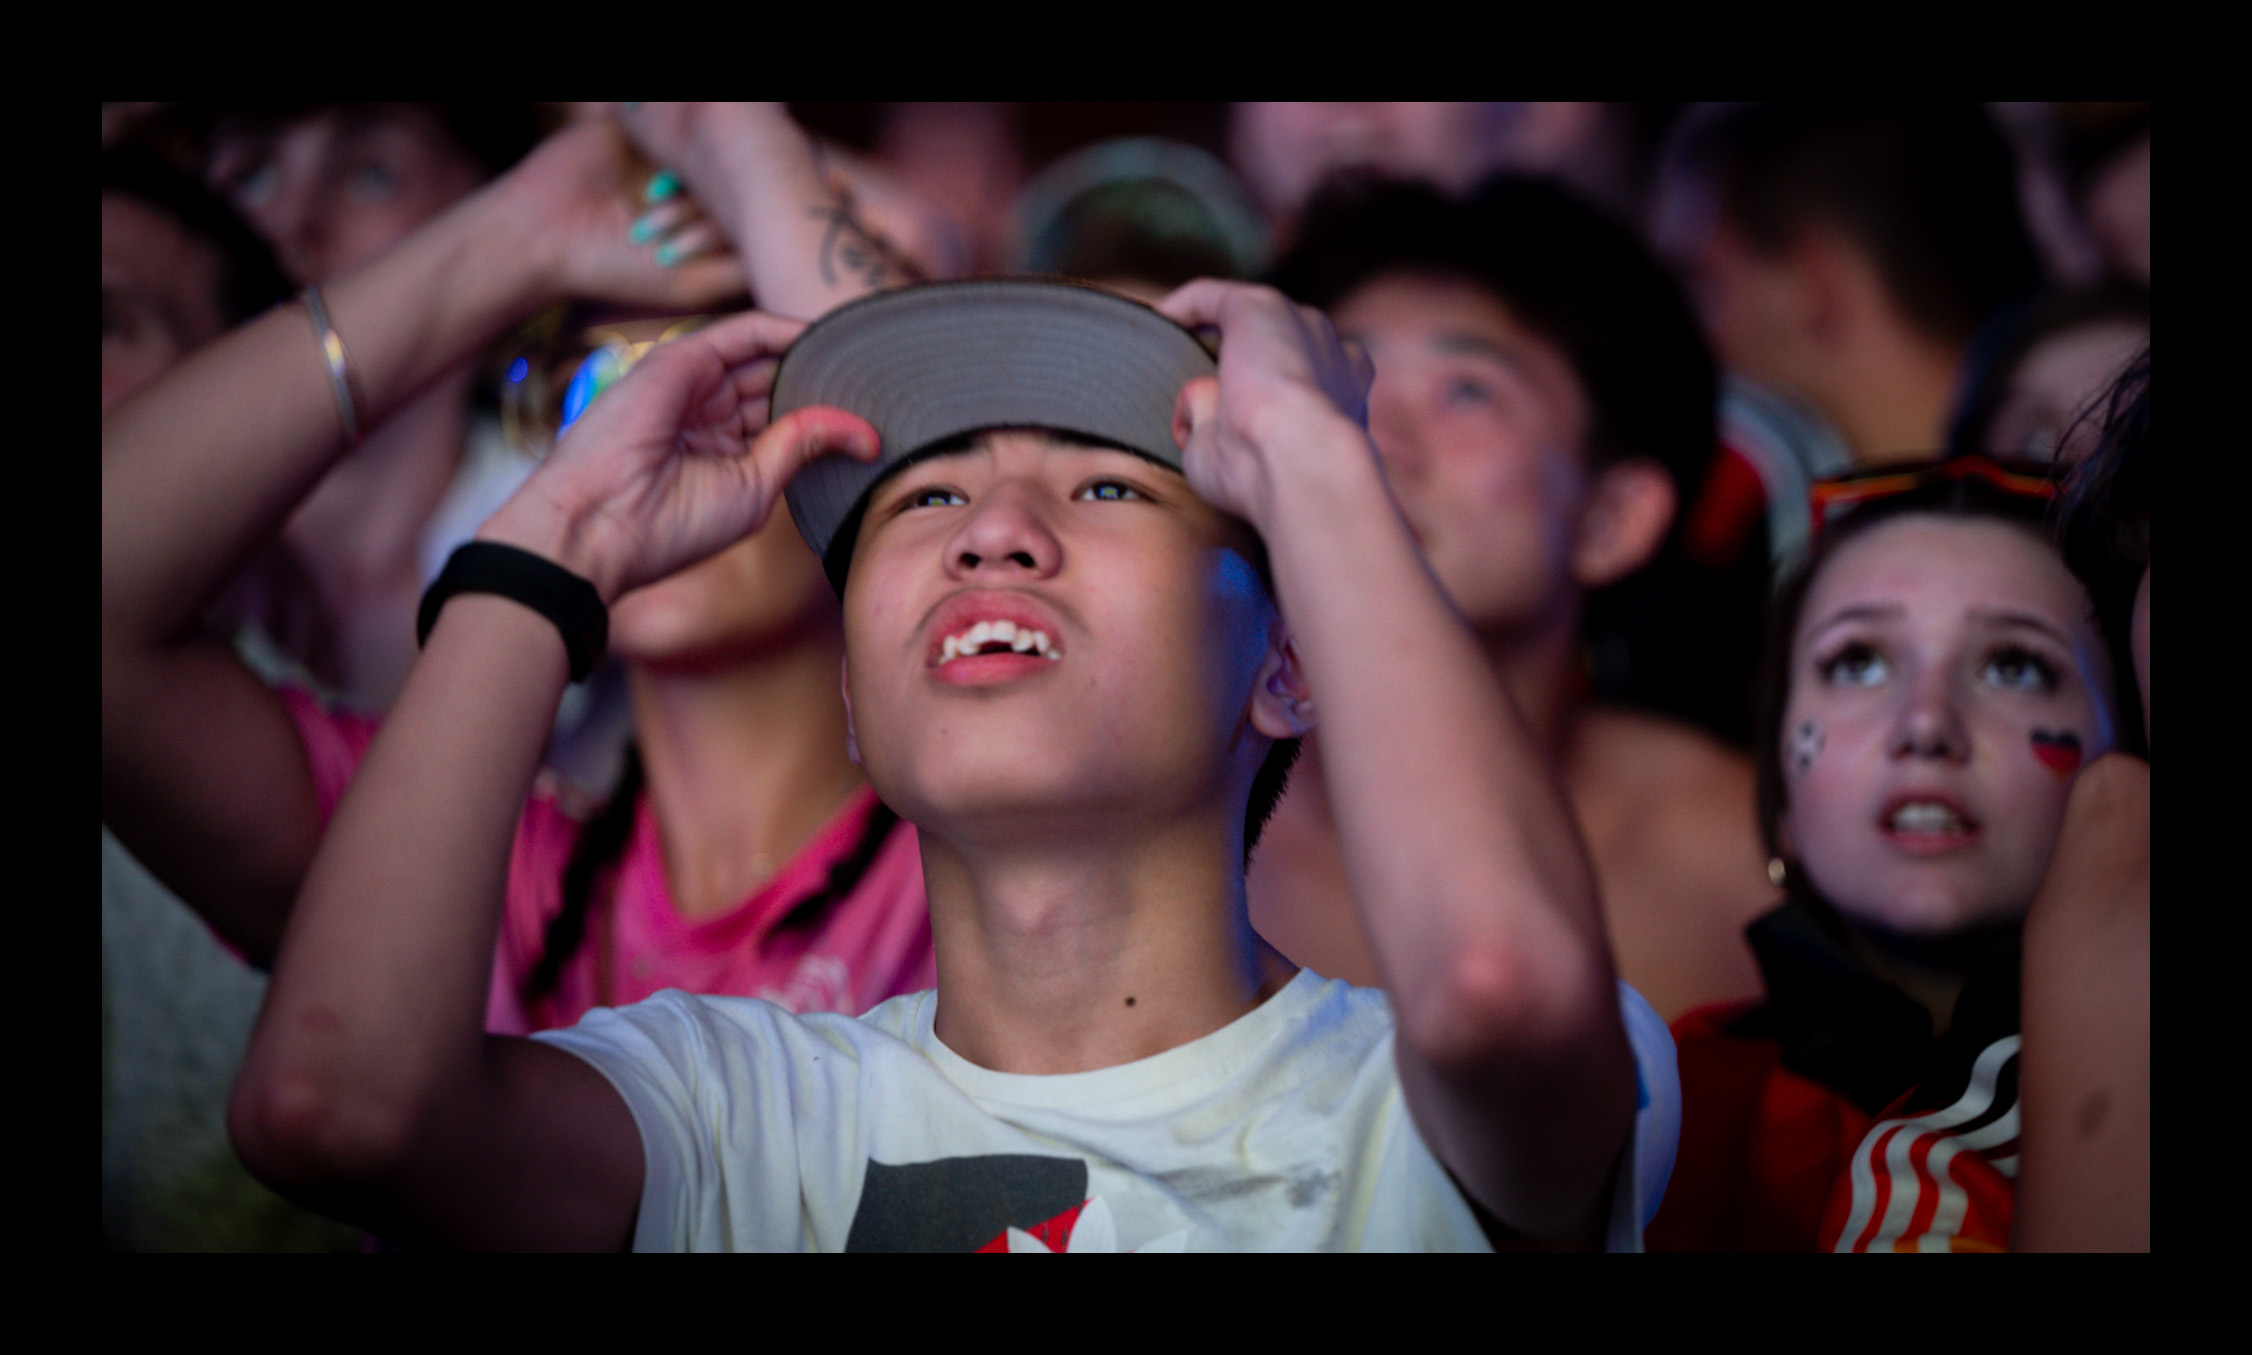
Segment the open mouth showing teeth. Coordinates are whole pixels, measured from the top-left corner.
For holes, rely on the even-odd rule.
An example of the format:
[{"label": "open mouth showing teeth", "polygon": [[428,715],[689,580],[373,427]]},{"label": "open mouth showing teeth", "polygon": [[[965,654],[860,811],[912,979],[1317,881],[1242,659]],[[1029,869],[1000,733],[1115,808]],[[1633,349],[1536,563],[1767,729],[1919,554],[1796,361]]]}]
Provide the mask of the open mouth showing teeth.
[{"label": "open mouth showing teeth", "polygon": [[1969,831],[1971,824],[1946,804],[1932,801],[1912,801],[1896,808],[1887,825],[1896,832],[1915,834],[1959,834]]},{"label": "open mouth showing teeth", "polygon": [[1019,626],[1011,621],[980,621],[965,631],[946,637],[942,643],[939,662],[943,665],[958,658],[1009,653],[1033,655],[1057,662],[1061,657],[1045,631]]}]

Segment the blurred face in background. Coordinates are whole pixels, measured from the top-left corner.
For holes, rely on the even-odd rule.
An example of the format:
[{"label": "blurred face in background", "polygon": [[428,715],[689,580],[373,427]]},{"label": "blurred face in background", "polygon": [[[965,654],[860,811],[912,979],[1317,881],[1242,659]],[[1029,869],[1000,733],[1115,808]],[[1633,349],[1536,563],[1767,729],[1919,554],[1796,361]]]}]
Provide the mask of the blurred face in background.
[{"label": "blurred face in background", "polygon": [[2044,339],[2027,352],[2010,376],[2007,391],[1988,428],[1987,450],[2006,455],[2058,460],[2066,465],[2076,464],[2094,449],[2100,433],[2099,418],[2081,419],[2149,340],[2149,327],[2126,320],[2109,320],[2071,328]]},{"label": "blurred face in background", "polygon": [[1709,342],[1724,368],[1782,390],[1802,390],[1814,377],[1808,366],[1811,354],[1805,339],[1809,301],[1802,279],[1787,257],[1770,257],[1757,250],[1739,231],[1723,220],[1693,239],[1676,236],[1666,242],[1689,290]]},{"label": "blurred face in background", "polygon": [[1798,390],[1812,374],[1805,334],[1810,298],[1789,257],[1764,255],[1721,211],[1716,187],[1705,175],[1676,167],[1666,173],[1657,193],[1651,223],[1652,243],[1683,280],[1715,356],[1727,370],[1781,390]]},{"label": "blurred face in background", "polygon": [[1442,586],[1473,628],[1517,627],[1535,622],[1569,597],[1574,534],[1590,488],[1583,455],[1591,411],[1563,351],[1516,321],[1499,301],[1470,281],[1415,273],[1382,274],[1331,309],[1340,332],[1366,347],[1377,373],[1370,395],[1370,429],[1397,499]]},{"label": "blurred face in background", "polygon": [[226,329],[221,300],[224,265],[220,249],[159,209],[123,193],[104,193],[102,200],[102,270],[103,326],[102,409],[106,412],[189,353]]},{"label": "blurred face in background", "polygon": [[271,243],[285,270],[300,283],[318,283],[368,260],[475,189],[484,177],[476,163],[455,143],[434,111],[414,105],[359,105],[334,108],[271,126],[223,122],[214,134],[207,175],[211,184]]}]

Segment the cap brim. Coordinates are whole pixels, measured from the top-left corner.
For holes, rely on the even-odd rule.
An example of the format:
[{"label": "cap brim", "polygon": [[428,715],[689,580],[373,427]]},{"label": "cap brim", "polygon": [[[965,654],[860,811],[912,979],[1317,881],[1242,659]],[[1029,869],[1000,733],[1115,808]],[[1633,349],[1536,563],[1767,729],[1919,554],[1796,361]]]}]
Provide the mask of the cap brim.
[{"label": "cap brim", "polygon": [[930,284],[879,293],[839,308],[810,326],[783,356],[774,381],[772,405],[775,418],[808,406],[836,406],[868,420],[880,434],[882,453],[873,463],[831,455],[801,469],[786,492],[794,522],[841,588],[859,512],[870,489],[898,467],[934,445],[988,428],[1038,428],[1125,448],[1177,469],[1182,463],[1170,429],[1173,407],[1184,383],[1216,372],[1215,360],[1190,332],[1140,302],[1091,287],[1054,280],[994,279]]}]

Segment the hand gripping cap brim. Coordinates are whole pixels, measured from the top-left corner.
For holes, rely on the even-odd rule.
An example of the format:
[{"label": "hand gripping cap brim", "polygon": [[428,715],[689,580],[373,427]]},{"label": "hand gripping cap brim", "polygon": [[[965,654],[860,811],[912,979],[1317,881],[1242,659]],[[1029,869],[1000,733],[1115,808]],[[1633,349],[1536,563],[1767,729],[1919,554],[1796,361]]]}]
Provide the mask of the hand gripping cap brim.
[{"label": "hand gripping cap brim", "polygon": [[841,594],[860,513],[873,486],[925,450],[963,435],[993,428],[1037,428],[1123,448],[1179,470],[1182,459],[1171,435],[1171,415],[1184,383],[1216,372],[1214,359],[1191,333],[1145,305],[1111,293],[1067,282],[998,279],[930,284],[880,293],[836,309],[807,329],[784,355],[775,377],[771,404],[775,418],[808,406],[836,406],[870,421],[881,437],[882,455],[870,464],[830,455],[803,467],[786,491],[793,519]]}]

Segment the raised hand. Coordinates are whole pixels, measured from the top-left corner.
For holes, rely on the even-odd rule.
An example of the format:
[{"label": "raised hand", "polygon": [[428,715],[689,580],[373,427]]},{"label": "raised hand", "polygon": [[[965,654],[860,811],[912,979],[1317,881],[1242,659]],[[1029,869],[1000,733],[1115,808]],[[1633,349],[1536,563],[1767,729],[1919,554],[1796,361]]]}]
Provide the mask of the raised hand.
[{"label": "raised hand", "polygon": [[1360,347],[1341,338],[1323,312],[1295,304],[1271,288],[1207,279],[1185,284],[1158,305],[1159,311],[1186,327],[1217,329],[1221,339],[1218,377],[1193,381],[1183,388],[1174,413],[1174,435],[1184,452],[1184,469],[1193,488],[1211,503],[1256,524],[1264,520],[1271,495],[1273,459],[1322,430],[1347,425],[1365,432],[1372,367]]},{"label": "raised hand", "polygon": [[539,257],[555,291],[563,295],[673,311],[699,310],[746,291],[743,267],[691,198],[659,188],[655,204],[648,199],[658,169],[636,151],[619,125],[608,118],[590,116],[549,138],[508,175],[504,186],[521,222],[523,246]]},{"label": "raised hand", "polygon": [[868,460],[878,453],[878,435],[867,422],[837,409],[801,409],[768,427],[768,400],[777,356],[804,327],[798,322],[750,312],[661,345],[650,353],[571,428],[548,461],[478,534],[541,554],[591,579],[606,602],[704,559],[764,526],[796,470],[819,455],[842,454]]},{"label": "raised hand", "polygon": [[946,234],[942,218],[872,169],[857,166],[851,157],[819,148],[778,103],[641,104],[606,105],[609,114],[647,157],[680,175],[742,259],[756,304],[765,311],[811,319],[859,296],[949,268],[961,251]]}]

